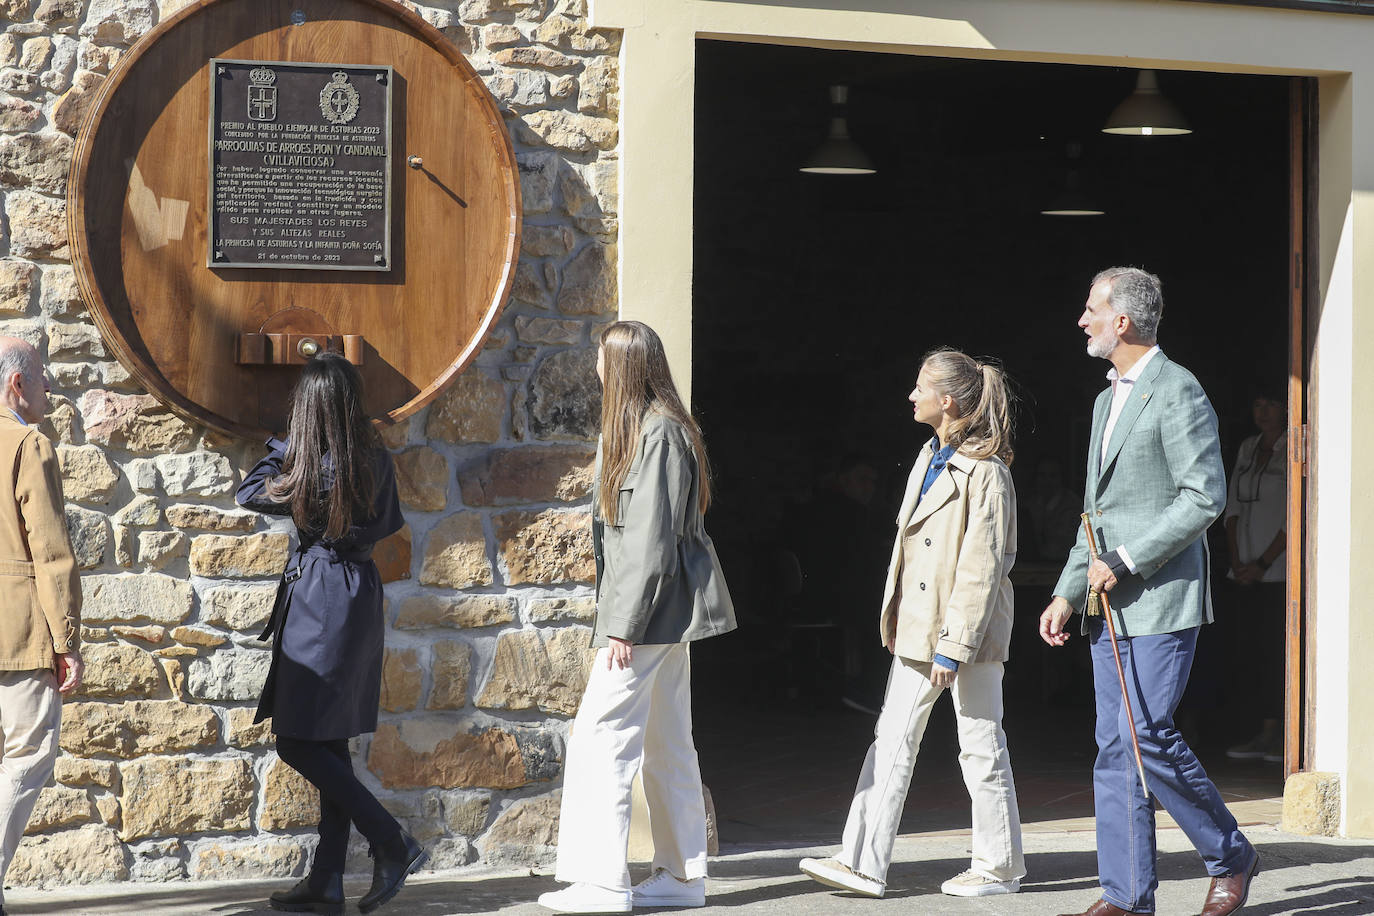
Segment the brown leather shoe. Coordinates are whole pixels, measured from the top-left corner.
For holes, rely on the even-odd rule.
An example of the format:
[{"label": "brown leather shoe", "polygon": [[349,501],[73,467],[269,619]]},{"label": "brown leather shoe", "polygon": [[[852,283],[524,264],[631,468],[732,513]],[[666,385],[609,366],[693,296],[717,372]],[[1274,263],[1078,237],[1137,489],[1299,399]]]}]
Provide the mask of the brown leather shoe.
[{"label": "brown leather shoe", "polygon": [[1061,914],[1061,916],[1134,916],[1131,911],[1126,910],[1104,900],[1100,899],[1081,914]]},{"label": "brown leather shoe", "polygon": [[1231,873],[1213,878],[1200,916],[1226,916],[1241,909],[1247,901],[1250,885],[1259,870],[1259,856],[1257,851],[1248,869],[1240,874]]}]

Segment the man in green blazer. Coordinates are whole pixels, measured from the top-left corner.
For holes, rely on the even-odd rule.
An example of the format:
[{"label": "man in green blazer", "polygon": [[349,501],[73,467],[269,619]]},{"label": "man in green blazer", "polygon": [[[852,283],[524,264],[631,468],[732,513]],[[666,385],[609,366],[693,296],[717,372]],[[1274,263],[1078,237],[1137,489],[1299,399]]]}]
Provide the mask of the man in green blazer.
[{"label": "man in green blazer", "polygon": [[[1082,529],[1040,622],[1041,637],[1051,646],[1062,646],[1070,636],[1064,626],[1092,591],[1108,592],[1135,725],[1150,790],[1189,837],[1213,877],[1202,916],[1223,916],[1243,907],[1259,859],[1172,719],[1185,689],[1201,625],[1212,621],[1206,531],[1223,511],[1226,494],[1215,412],[1194,375],[1165,356],[1155,342],[1163,305],[1160,279],[1137,268],[1111,268],[1095,276],[1079,325],[1088,337],[1087,354],[1113,363],[1107,387],[1095,402],[1084,505],[1103,554],[1090,563],[1086,536]],[[1137,776],[1126,709],[1104,618],[1085,616],[1079,631],[1090,640],[1096,693],[1098,754],[1093,768],[1101,898],[1081,916],[1153,913],[1157,885],[1153,807]]]}]

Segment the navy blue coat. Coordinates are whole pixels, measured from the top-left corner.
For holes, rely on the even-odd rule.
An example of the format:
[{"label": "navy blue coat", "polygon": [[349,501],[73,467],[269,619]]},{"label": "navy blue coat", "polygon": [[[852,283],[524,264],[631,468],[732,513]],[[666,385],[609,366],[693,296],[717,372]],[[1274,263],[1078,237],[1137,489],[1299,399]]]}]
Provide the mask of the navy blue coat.
[{"label": "navy blue coat", "polygon": [[[376,494],[372,516],[358,521],[341,539],[326,539],[307,531],[298,531],[299,543],[284,571],[270,621],[261,638],[274,637],[272,660],[255,721],[271,717],[273,733],[321,742],[376,731],[384,646],[383,592],[379,574],[370,554],[375,543],[403,527],[392,460],[384,449],[375,451]],[[290,505],[270,500],[265,491],[266,481],[280,473],[286,444],[274,438],[268,442],[269,453],[247,474],[235,497],[240,506],[266,514],[290,516]]]}]

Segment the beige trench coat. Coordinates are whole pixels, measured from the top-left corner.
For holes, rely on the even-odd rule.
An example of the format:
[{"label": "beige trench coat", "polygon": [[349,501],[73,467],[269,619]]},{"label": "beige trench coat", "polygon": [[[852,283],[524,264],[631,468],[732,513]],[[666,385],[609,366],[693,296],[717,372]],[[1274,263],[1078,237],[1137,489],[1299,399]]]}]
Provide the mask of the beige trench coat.
[{"label": "beige trench coat", "polygon": [[897,521],[897,533],[885,585],[880,622],[880,639],[885,639],[896,615],[896,654],[915,661],[931,662],[937,653],[960,662],[1006,661],[1012,628],[1013,594],[1009,574],[1014,564],[1017,545],[1016,496],[1010,471],[999,458],[977,459],[956,453],[918,504],[920,489],[933,455],[933,439],[923,447],[912,470]]}]

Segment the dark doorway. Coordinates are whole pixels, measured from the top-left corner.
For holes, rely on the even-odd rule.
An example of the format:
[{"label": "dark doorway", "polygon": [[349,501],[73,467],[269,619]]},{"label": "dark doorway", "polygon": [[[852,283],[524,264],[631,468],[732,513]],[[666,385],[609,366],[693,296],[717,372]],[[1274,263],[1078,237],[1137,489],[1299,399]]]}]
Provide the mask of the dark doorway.
[{"label": "dark doorway", "polygon": [[[1094,271],[1117,263],[1144,266],[1164,278],[1166,302],[1160,345],[1199,377],[1217,410],[1228,472],[1240,442],[1254,432],[1249,408],[1255,387],[1286,389],[1289,298],[1289,81],[1281,78],[1166,71],[1159,84],[1195,128],[1191,136],[1142,138],[1104,135],[1098,129],[1137,78],[1131,69],[961,60],[701,40],[697,68],[692,400],[711,449],[718,496],[709,520],[740,613],[741,632],[695,651],[697,726],[704,778],[715,794],[723,840],[837,839],[874,719],[846,707],[844,618],[875,620],[896,512],[910,463],[930,431],[913,423],[907,397],[923,352],[943,344],[1000,359],[1022,388],[1015,474],[1022,508],[1015,633],[1005,683],[1007,729],[1023,807],[1047,818],[1090,814],[1093,707],[1084,642],[1051,652],[1036,637],[1036,624],[1074,532],[1034,509],[1055,486],[1081,499],[1091,409],[1109,364],[1087,357],[1076,321]],[[1204,629],[1183,721],[1205,764],[1231,792],[1268,797],[1282,793],[1279,764],[1237,764],[1224,754],[1252,728],[1230,643],[1245,612],[1218,587],[1218,624]],[[926,732],[903,829],[934,829],[968,824],[949,703],[942,701]],[[831,112],[828,86],[848,86],[848,131],[878,169],[868,176],[803,175],[798,168],[824,139]],[[858,464],[871,466],[872,498],[866,512],[833,506],[842,473]],[[1069,174],[1107,215],[1053,218],[1039,213],[1067,185]],[[883,653],[860,652],[877,703],[885,673]],[[1219,577],[1226,573],[1225,534],[1216,526],[1212,552]]]}]

